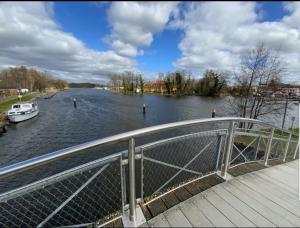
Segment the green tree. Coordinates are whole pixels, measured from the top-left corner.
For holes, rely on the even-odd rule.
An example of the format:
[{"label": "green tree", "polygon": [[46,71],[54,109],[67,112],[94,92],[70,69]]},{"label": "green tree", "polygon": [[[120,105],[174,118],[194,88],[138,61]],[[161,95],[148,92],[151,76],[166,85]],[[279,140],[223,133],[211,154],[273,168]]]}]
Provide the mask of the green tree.
[{"label": "green tree", "polygon": [[176,93],[177,95],[181,95],[182,91],[182,85],[183,77],[181,73],[180,72],[176,72],[175,74],[176,86]]},{"label": "green tree", "polygon": [[164,79],[165,84],[168,96],[169,95],[171,94],[172,85],[171,76],[172,75],[168,74],[167,75]]},{"label": "green tree", "polygon": [[142,95],[144,92],[144,80],[141,74],[139,77],[140,88]]}]

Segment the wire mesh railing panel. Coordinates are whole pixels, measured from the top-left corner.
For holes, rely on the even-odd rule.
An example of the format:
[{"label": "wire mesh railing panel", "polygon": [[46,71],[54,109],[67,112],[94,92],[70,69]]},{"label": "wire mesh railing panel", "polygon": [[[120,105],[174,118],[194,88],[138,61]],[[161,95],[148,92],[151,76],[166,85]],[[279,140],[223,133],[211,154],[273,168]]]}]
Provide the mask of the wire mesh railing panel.
[{"label": "wire mesh railing panel", "polygon": [[292,159],[297,151],[298,141],[291,140],[289,144],[289,145],[287,153],[287,158],[288,158]]},{"label": "wire mesh railing panel", "polygon": [[284,140],[279,138],[273,138],[272,142],[271,151],[270,149],[269,159],[282,159],[284,155],[286,142],[284,138]]},{"label": "wire mesh railing panel", "polygon": [[282,159],[284,156],[287,140],[286,138],[274,138],[272,141],[272,145],[269,157],[269,159]]},{"label": "wire mesh railing panel", "polygon": [[264,156],[265,152],[265,148],[261,141],[262,137],[259,135],[255,134],[251,134],[247,135],[248,133],[239,134],[239,132],[238,131],[235,135],[230,161],[231,166],[247,162],[259,160]]},{"label": "wire mesh railing panel", "polygon": [[0,195],[0,226],[5,227],[26,227],[47,226],[45,227],[76,225],[95,222],[100,219],[122,210],[121,178],[120,163],[121,156],[103,162],[103,159],[66,171],[12,191]]},{"label": "wire mesh railing panel", "polygon": [[220,148],[225,148],[220,145],[224,140],[221,142],[220,138],[225,136],[226,130],[203,132],[186,135],[165,140],[153,143],[142,147],[142,155],[143,165],[142,176],[144,201],[151,199],[160,194],[166,192],[182,183],[197,177],[213,172],[217,171],[220,158],[222,156]]},{"label": "wire mesh railing panel", "polygon": [[270,152],[269,157],[269,159],[277,159],[281,158],[282,155],[283,157],[284,150],[283,152],[281,141],[280,139],[273,138]]}]

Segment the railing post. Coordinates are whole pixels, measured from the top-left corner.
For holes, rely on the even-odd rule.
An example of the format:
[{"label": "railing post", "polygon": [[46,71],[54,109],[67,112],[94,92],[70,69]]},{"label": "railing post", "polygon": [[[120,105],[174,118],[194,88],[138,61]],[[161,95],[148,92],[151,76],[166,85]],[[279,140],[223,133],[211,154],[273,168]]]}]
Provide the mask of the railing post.
[{"label": "railing post", "polygon": [[270,154],[272,145],[273,135],[274,137],[274,132],[275,128],[273,127],[272,126],[271,131],[269,137],[266,151],[264,161],[264,165],[267,166],[268,164],[268,158]]},{"label": "railing post", "polygon": [[258,159],[257,158],[257,155],[259,151],[260,144],[261,138],[261,136],[259,135],[257,139],[257,141],[255,149],[255,156],[254,160]]},{"label": "railing post", "polygon": [[290,132],[287,139],[286,143],[285,148],[283,159],[283,162],[287,161],[286,160],[287,155],[290,142],[292,136],[292,132]]},{"label": "railing post", "polygon": [[222,148],[223,136],[221,135],[218,136],[217,149],[217,159],[216,166],[216,170],[218,170],[219,166],[219,164],[222,164],[222,160],[220,163],[220,157]]},{"label": "railing post", "polygon": [[133,223],[136,219],[136,198],[135,179],[135,142],[134,138],[131,138],[129,141],[128,152],[128,157],[129,175],[129,211],[130,219]]},{"label": "railing post", "polygon": [[296,146],[295,153],[294,151],[293,159],[297,158],[296,157],[297,152],[299,148],[299,142],[300,142],[299,140]]},{"label": "railing post", "polygon": [[224,156],[225,156],[223,172],[222,173],[223,178],[226,179],[228,169],[229,165],[229,161],[231,154],[233,146],[234,132],[235,121],[231,121],[229,124],[227,140],[226,141],[226,148]]}]

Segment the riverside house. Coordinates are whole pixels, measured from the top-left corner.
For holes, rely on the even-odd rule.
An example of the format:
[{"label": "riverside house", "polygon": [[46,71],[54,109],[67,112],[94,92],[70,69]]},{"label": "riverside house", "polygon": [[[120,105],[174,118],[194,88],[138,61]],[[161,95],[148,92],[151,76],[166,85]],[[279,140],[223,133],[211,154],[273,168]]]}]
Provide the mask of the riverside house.
[{"label": "riverside house", "polygon": [[148,82],[144,84],[144,90],[145,92],[154,93],[159,93],[163,94],[167,92],[166,85],[165,87],[165,82],[162,80],[157,80],[159,81]]},{"label": "riverside house", "polygon": [[0,97],[10,96],[17,95],[18,95],[19,90],[18,90],[16,86],[3,86],[1,87],[0,88]]}]

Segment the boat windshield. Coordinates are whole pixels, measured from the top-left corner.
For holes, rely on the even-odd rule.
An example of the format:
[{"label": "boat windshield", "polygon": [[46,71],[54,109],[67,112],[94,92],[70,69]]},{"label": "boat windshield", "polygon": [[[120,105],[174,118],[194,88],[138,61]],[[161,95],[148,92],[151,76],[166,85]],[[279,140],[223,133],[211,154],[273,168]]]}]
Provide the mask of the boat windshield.
[{"label": "boat windshield", "polygon": [[21,108],[20,107],[20,105],[13,105],[13,109]]}]

